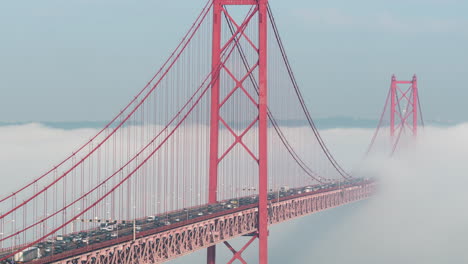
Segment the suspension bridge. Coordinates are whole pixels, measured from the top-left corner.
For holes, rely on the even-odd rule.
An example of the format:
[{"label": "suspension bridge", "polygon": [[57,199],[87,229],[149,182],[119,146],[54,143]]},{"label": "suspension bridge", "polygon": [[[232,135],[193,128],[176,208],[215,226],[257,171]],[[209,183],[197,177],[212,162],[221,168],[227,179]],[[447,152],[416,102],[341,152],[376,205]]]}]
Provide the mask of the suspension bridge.
[{"label": "suspension bridge", "polygon": [[[268,263],[268,227],[306,215],[368,198],[376,188],[376,181],[347,173],[335,159],[322,138],[305,103],[285,50],[268,0],[209,0],[173,52],[153,77],[107,125],[45,173],[31,177],[29,182],[14,190],[5,190],[0,199],[0,263],[158,263],[172,260],[198,250],[207,250],[207,264],[216,263],[216,247],[226,246],[234,253],[229,263],[237,261],[246,263],[241,254],[253,243],[258,243],[258,263]],[[416,77],[406,83],[393,77],[390,90],[380,123],[368,152],[372,150],[380,137],[389,142],[393,154],[403,134],[416,135],[420,117]],[[228,240],[242,236],[246,237],[246,246],[235,250]],[[384,118],[390,116],[390,127],[386,127]],[[407,91],[398,85],[411,84]]]}]

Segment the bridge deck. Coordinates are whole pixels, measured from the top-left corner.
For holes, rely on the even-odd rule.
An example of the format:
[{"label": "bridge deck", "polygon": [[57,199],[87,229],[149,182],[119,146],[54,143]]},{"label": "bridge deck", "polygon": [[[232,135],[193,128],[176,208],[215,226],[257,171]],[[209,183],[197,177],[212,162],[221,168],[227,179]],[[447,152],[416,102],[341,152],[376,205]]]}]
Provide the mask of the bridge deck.
[{"label": "bridge deck", "polygon": [[[68,264],[74,263],[87,264],[116,263],[159,263],[174,259],[190,253],[243,235],[256,234],[257,228],[257,204],[251,204],[234,209],[178,223],[170,226],[151,229],[137,233],[135,241],[132,234],[116,239],[107,241],[35,260],[29,263],[53,263]],[[332,188],[318,192],[304,193],[290,196],[275,200],[270,200],[269,211],[269,225],[275,224],[349,203],[365,199],[371,195],[375,187],[375,182],[365,182],[359,184],[338,188]]]}]

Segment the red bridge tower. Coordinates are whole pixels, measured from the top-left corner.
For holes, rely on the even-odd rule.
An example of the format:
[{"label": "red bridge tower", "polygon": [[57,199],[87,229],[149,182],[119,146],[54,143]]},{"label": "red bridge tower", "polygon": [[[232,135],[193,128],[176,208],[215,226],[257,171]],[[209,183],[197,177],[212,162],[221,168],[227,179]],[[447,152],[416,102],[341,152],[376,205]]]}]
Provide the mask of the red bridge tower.
[{"label": "red bridge tower", "polygon": [[[267,143],[267,62],[267,58],[268,0],[213,0],[213,23],[212,50],[213,84],[211,88],[211,106],[209,184],[209,203],[217,203],[218,177],[218,168],[221,161],[233,148],[237,144],[241,144],[258,164],[259,196],[258,233],[253,236],[243,249],[237,252],[226,242],[224,243],[233,251],[234,256],[231,262],[237,259],[244,261],[241,256],[242,251],[258,237],[259,243],[259,263],[264,264],[268,263],[268,232],[267,193],[268,185]],[[258,115],[241,135],[235,135],[235,143],[224,153],[218,153],[220,123],[232,132],[231,125],[224,121],[220,114],[220,110],[233,92],[240,88],[248,97],[252,98],[243,87],[243,80],[255,73],[258,72],[256,78],[259,84],[259,94],[258,101],[254,103],[258,109]],[[222,42],[222,18],[223,14],[236,28],[232,38],[243,38],[254,47],[258,55],[258,61],[247,70],[245,76],[239,80],[232,76],[236,84],[226,98],[220,98],[220,71],[230,72],[229,65],[223,62],[222,55],[229,46]],[[242,135],[254,126],[258,121],[258,157],[255,157],[254,153],[242,140]],[[252,6],[251,11],[240,24],[227,12],[227,6],[239,6],[237,5]],[[249,38],[243,31],[252,23],[258,23],[258,41]],[[208,247],[207,264],[215,264],[215,246]],[[256,16],[257,20],[251,19]]]}]

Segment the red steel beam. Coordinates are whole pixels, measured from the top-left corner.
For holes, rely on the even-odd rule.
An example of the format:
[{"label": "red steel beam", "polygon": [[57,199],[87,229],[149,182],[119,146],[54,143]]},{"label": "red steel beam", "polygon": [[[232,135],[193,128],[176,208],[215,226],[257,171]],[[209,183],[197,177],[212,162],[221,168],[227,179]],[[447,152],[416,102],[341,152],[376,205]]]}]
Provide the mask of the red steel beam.
[{"label": "red steel beam", "polygon": [[223,5],[257,5],[258,1],[259,0],[220,0],[216,2],[218,2]]}]

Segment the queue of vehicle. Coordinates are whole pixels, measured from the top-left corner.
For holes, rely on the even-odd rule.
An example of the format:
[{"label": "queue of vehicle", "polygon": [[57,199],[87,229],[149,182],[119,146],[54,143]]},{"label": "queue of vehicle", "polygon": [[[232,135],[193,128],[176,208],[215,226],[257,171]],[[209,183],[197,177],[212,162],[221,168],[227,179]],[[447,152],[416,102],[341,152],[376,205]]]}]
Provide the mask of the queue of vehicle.
[{"label": "queue of vehicle", "polygon": [[[137,219],[130,221],[103,223],[94,229],[65,235],[57,235],[54,239],[50,239],[40,242],[34,246],[17,253],[12,260],[3,263],[21,263],[48,256],[79,248],[124,236],[131,235],[143,231],[165,226],[169,226],[183,221],[195,219],[202,216],[230,210],[246,205],[254,204],[258,202],[258,195],[251,195],[223,201],[216,203],[194,208],[188,208],[164,214],[156,215],[151,215],[141,219]],[[335,188],[346,185],[359,183],[368,179],[354,178],[343,182],[339,181],[318,185],[313,185],[296,188],[291,188],[287,186],[283,186],[276,190],[271,190],[267,195],[269,201],[274,202],[289,196],[319,191],[325,189]]]}]

